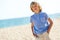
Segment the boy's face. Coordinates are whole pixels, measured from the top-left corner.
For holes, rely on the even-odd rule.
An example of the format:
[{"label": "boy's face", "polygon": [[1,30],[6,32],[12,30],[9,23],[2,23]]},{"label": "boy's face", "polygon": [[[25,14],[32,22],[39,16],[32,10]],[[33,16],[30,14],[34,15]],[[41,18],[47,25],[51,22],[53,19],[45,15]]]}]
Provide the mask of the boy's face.
[{"label": "boy's face", "polygon": [[39,13],[40,9],[38,4],[34,4],[33,6],[32,4],[32,9],[35,13]]}]

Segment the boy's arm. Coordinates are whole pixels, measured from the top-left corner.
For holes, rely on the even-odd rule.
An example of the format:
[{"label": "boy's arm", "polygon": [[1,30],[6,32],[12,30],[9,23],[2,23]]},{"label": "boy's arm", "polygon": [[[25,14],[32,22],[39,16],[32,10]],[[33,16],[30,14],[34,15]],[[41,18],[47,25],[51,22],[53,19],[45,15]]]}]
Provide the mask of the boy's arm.
[{"label": "boy's arm", "polygon": [[49,17],[48,20],[50,24],[49,27],[47,31],[49,33],[53,24],[53,22]]},{"label": "boy's arm", "polygon": [[31,27],[33,35],[36,37],[39,37],[37,35],[33,33],[33,27],[34,27],[33,23],[31,23]]}]

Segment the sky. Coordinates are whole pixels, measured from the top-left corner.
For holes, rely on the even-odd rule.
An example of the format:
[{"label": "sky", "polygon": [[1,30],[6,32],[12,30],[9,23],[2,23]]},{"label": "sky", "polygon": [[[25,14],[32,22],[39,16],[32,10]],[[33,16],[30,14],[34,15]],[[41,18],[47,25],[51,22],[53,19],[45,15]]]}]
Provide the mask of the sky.
[{"label": "sky", "polygon": [[0,0],[0,21],[2,19],[6,19],[17,18],[24,17],[28,17],[32,15],[33,15],[33,13],[30,9],[30,4],[32,1],[36,1],[37,2],[41,5],[42,9],[42,11],[48,13],[46,14],[51,14],[60,13],[60,0]]}]

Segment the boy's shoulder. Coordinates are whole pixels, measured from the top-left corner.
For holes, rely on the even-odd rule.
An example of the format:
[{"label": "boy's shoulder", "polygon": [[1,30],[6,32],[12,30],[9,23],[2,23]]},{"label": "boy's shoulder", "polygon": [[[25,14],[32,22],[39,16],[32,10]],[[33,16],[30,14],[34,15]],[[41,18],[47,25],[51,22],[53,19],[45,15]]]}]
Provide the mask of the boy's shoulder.
[{"label": "boy's shoulder", "polygon": [[45,12],[40,13],[43,15],[47,15],[47,13]]},{"label": "boy's shoulder", "polygon": [[31,18],[34,17],[34,13],[31,17]]},{"label": "boy's shoulder", "polygon": [[42,14],[46,14],[46,12],[41,12]]}]

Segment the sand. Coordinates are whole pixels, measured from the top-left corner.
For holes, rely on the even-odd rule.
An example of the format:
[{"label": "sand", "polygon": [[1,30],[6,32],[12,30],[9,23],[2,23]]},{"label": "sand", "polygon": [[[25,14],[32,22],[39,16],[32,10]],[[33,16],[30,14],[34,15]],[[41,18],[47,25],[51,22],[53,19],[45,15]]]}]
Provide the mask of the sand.
[{"label": "sand", "polygon": [[[0,28],[0,40],[34,40],[34,35],[33,37],[32,33],[30,25],[31,25],[29,22],[29,24],[18,26],[11,27],[5,28]],[[56,18],[58,19],[53,19],[53,23],[54,23],[52,28],[51,29],[49,36],[50,36],[51,40],[60,40],[60,18]]]}]

